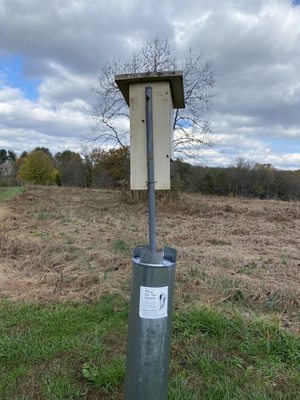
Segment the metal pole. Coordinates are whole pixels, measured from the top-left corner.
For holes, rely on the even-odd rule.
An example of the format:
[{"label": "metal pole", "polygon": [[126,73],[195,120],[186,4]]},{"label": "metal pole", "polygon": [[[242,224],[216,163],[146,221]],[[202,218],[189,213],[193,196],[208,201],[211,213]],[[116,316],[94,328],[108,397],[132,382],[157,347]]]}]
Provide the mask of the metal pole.
[{"label": "metal pole", "polygon": [[146,124],[147,146],[147,155],[148,189],[148,201],[149,223],[149,247],[151,255],[156,253],[156,226],[155,203],[155,194],[154,167],[154,156],[153,133],[153,119],[152,96],[152,87],[145,87],[146,107]]}]

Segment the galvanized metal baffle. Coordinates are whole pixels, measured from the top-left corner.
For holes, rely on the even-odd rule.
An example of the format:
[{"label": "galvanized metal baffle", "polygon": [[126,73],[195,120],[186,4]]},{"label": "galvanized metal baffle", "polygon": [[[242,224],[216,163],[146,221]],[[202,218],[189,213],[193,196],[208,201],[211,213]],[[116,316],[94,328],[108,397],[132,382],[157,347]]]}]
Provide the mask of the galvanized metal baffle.
[{"label": "galvanized metal baffle", "polygon": [[133,267],[132,280],[132,289],[130,305],[128,333],[128,344],[126,364],[125,389],[125,400],[167,400],[171,332],[172,310],[176,261],[176,250],[166,246],[162,252],[157,252],[156,242],[155,195],[153,143],[152,87],[145,87],[146,107],[147,157],[148,187],[149,233],[149,246],[134,248],[132,262]]}]

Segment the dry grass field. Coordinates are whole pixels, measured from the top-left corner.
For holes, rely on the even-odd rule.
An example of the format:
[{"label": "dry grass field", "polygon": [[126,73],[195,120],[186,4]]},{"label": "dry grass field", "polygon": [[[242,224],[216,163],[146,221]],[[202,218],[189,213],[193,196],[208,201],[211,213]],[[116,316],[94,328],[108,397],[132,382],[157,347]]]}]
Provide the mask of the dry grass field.
[{"label": "dry grass field", "polygon": [[[259,313],[267,318],[279,320],[283,327],[295,333],[299,333],[300,311],[300,202],[285,202],[270,200],[257,200],[201,196],[197,194],[183,194],[176,198],[160,198],[157,202],[157,230],[159,246],[169,245],[177,249],[178,257],[176,278],[175,309],[188,305],[207,304],[216,308],[239,308],[244,315]],[[131,267],[130,254],[133,247],[147,242],[147,203],[135,200],[119,192],[51,187],[34,187],[7,203],[0,203],[0,298],[6,299],[44,302],[74,300],[94,300],[107,293],[117,293],[129,299]]]}]

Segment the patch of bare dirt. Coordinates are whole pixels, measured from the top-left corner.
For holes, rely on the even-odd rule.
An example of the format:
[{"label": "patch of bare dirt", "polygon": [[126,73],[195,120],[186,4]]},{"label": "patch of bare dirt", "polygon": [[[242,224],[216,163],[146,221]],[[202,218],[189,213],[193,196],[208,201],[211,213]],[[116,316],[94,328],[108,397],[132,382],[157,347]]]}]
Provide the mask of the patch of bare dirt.
[{"label": "patch of bare dirt", "polygon": [[[157,204],[158,240],[161,247],[168,245],[177,248],[178,254],[175,307],[179,308],[188,304],[201,302],[219,307],[242,307],[248,312],[260,312],[280,318],[283,325],[293,330],[299,329],[300,281],[300,202],[283,202],[271,200],[255,200],[183,194],[177,198],[161,197]],[[131,267],[130,253],[134,246],[147,242],[148,229],[147,222],[147,204],[116,192],[51,187],[32,189],[10,202],[9,213],[2,214],[0,237],[0,297],[18,300],[94,300],[106,292],[114,292],[129,297],[130,289]]]}]

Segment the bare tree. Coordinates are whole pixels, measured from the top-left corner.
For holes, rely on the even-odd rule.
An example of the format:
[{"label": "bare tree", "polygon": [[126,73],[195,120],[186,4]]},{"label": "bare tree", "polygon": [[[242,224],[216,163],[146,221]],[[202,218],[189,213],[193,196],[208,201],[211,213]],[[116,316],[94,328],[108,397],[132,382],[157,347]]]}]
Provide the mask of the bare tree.
[{"label": "bare tree", "polygon": [[208,135],[211,130],[210,126],[203,116],[215,94],[214,90],[215,80],[215,71],[213,62],[203,57],[189,48],[181,64],[176,64],[176,58],[167,40],[156,38],[147,42],[126,61],[115,61],[105,64],[101,70],[98,80],[98,85],[94,90],[97,101],[91,113],[96,122],[94,130],[94,138],[100,145],[111,144],[123,147],[129,144],[129,136],[128,107],[115,82],[115,75],[142,72],[170,71],[178,68],[183,70],[186,109],[176,109],[174,113],[174,148],[176,152],[192,157],[196,155],[200,147],[204,144],[209,144]]}]

